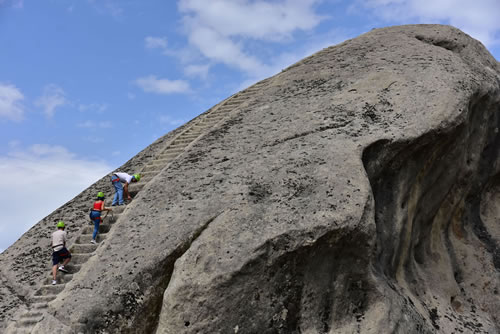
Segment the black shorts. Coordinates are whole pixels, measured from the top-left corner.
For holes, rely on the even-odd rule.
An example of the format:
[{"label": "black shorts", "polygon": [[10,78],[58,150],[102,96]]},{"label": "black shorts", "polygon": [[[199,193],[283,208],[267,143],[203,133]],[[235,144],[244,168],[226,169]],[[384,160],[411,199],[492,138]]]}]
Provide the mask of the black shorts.
[{"label": "black shorts", "polygon": [[53,252],[53,257],[52,262],[53,260],[53,265],[55,265],[59,264],[63,260],[69,258],[71,258],[71,255],[69,251],[64,247],[61,250]]}]

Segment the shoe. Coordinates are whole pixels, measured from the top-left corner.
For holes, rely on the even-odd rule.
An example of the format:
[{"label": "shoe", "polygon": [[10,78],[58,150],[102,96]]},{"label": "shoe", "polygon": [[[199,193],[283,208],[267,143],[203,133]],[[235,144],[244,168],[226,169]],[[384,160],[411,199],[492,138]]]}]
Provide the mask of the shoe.
[{"label": "shoe", "polygon": [[61,266],[57,269],[60,271],[65,272],[63,273],[68,273],[68,272],[65,268],[64,266]]},{"label": "shoe", "polygon": [[57,281],[56,280],[52,280],[52,285],[56,285],[57,283]]},{"label": "shoe", "polygon": [[91,242],[92,244],[96,244],[96,240],[92,239]]}]

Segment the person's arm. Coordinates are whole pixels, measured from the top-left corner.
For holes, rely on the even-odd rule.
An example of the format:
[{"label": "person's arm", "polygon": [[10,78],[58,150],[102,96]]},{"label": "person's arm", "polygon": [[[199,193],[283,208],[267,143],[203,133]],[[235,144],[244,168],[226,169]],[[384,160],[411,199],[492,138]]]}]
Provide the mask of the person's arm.
[{"label": "person's arm", "polygon": [[125,196],[126,196],[128,200],[132,200],[132,199],[130,195],[128,189],[129,183],[126,182],[123,188],[124,190]]},{"label": "person's arm", "polygon": [[108,207],[105,207],[105,202],[104,200],[101,207],[101,211],[112,211],[112,209]]}]

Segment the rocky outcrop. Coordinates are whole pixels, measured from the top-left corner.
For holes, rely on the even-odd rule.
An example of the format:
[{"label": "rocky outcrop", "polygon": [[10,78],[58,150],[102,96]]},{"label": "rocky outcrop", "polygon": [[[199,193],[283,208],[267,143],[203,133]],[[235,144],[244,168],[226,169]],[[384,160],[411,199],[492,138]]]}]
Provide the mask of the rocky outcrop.
[{"label": "rocky outcrop", "polygon": [[[45,315],[34,324],[33,332],[138,333],[500,333],[500,232],[498,204],[500,185],[500,65],[479,42],[450,26],[417,25],[378,29],[315,54],[262,83],[227,100],[205,115],[217,121],[161,168],[142,189],[78,273],[48,305]],[[30,234],[24,236],[0,258],[12,270],[12,259],[36,247]],[[90,199],[80,197],[74,200],[86,208]],[[224,108],[228,112],[219,117],[209,115]],[[5,293],[18,297],[20,288]],[[149,166],[162,159],[156,154]],[[12,303],[17,311],[21,302]]]},{"label": "rocky outcrop", "polygon": [[[112,195],[112,189],[108,175],[104,177],[70,201],[46,217],[34,226],[12,245],[0,255],[0,277],[2,285],[0,296],[0,332],[12,319],[15,315],[28,308],[30,304],[30,297],[38,287],[49,276],[51,256],[50,238],[56,224],[60,219],[68,223],[67,231],[70,245],[74,243],[81,232],[89,223],[88,215],[89,209],[89,203],[93,202],[98,191],[104,191]],[[151,158],[160,152],[168,142],[183,130],[184,126],[159,139],[127,162],[119,169],[132,172],[143,168]]]}]

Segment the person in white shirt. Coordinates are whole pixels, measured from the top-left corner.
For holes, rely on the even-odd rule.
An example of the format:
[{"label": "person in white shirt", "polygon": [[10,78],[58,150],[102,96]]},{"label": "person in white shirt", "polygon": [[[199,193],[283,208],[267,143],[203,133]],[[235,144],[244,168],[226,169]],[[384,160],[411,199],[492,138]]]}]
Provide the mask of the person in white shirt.
[{"label": "person in white shirt", "polygon": [[[111,181],[115,189],[115,194],[112,202],[112,206],[119,205],[125,205],[123,198],[124,192],[128,201],[132,199],[129,193],[128,189],[128,185],[132,182],[138,182],[142,176],[139,174],[130,175],[122,172],[116,172],[111,177]],[[124,184],[122,187],[122,183]]]},{"label": "person in white shirt", "polygon": [[[53,285],[57,284],[56,277],[57,273],[57,269],[62,272],[67,273],[68,272],[65,267],[71,260],[71,256],[70,252],[66,248],[66,244],[67,238],[65,230],[65,224],[63,221],[59,221],[57,225],[58,230],[52,234],[52,246],[53,250],[52,261],[53,262],[52,273],[53,277],[52,284]],[[59,262],[63,262],[63,264],[58,268]]]}]

